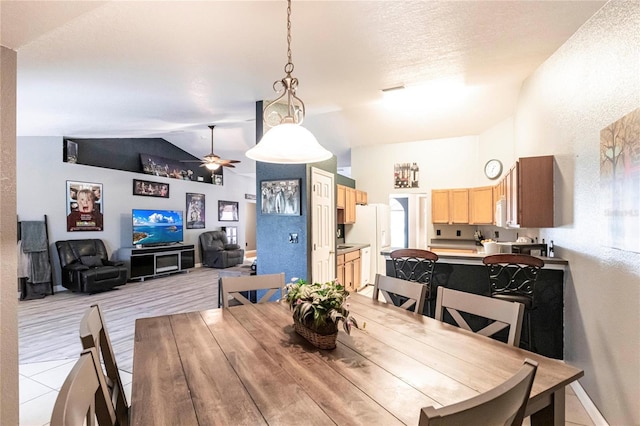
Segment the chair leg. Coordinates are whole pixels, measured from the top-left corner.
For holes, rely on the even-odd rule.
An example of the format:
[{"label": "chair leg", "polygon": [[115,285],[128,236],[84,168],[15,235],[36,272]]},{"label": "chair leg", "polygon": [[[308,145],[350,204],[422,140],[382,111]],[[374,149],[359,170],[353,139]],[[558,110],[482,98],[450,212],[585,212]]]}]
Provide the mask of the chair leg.
[{"label": "chair leg", "polygon": [[532,333],[531,314],[530,308],[525,310],[526,331],[527,339],[524,341],[521,337],[521,344],[524,343],[525,349],[535,353],[535,349],[534,342]]}]

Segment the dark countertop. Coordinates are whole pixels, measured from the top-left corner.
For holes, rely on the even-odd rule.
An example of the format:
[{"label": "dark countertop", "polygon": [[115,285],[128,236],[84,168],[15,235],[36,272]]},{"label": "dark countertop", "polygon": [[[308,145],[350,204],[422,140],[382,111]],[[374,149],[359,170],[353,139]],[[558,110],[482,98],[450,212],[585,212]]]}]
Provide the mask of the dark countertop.
[{"label": "dark countertop", "polygon": [[[440,251],[434,248],[432,251],[438,255],[442,262],[453,264],[482,265],[482,260],[485,256],[484,252],[477,253],[461,252],[457,252],[449,250],[445,251]],[[543,260],[545,263],[544,269],[563,269],[568,265],[568,261],[557,257],[552,258],[548,257],[536,256]],[[394,249],[392,248],[380,253],[386,257],[389,257],[389,255]]]},{"label": "dark countertop", "polygon": [[[340,255],[365,248],[370,246],[370,244],[347,243],[341,243],[336,245],[336,255]],[[346,247],[344,248],[339,248],[341,247]]]}]

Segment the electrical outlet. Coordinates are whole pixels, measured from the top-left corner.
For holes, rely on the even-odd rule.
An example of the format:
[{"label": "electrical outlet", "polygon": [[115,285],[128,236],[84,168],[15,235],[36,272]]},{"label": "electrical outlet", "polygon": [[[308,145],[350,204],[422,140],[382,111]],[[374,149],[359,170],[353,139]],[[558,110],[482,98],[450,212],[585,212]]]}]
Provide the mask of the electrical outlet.
[{"label": "electrical outlet", "polygon": [[439,236],[441,236],[441,230],[439,229],[436,230],[436,235]]},{"label": "electrical outlet", "polygon": [[456,230],[456,236],[459,237],[461,236],[461,232],[460,230]]},{"label": "electrical outlet", "polygon": [[497,238],[495,239],[499,238],[499,231],[494,231],[494,238]]},{"label": "electrical outlet", "polygon": [[298,242],[298,234],[296,233],[290,233],[289,236],[289,243],[292,243],[297,244]]}]

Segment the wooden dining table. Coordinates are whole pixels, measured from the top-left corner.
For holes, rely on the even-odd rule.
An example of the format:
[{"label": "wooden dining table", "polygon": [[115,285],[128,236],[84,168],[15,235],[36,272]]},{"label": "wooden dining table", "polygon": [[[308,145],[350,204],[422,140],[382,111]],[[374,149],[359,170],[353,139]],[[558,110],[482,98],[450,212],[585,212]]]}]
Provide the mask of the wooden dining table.
[{"label": "wooden dining table", "polygon": [[533,424],[564,425],[565,403],[565,386],[583,376],[583,371],[560,361],[544,357],[360,295],[355,294],[349,297],[349,308],[361,329],[353,329],[350,336],[340,329],[335,350],[318,350],[294,332],[292,316],[286,304],[273,302],[140,319],[136,320],[131,411],[132,425],[358,425],[417,425],[421,408],[428,406],[440,407],[458,402],[494,388],[519,370],[525,358],[533,359],[539,364],[526,412]]}]

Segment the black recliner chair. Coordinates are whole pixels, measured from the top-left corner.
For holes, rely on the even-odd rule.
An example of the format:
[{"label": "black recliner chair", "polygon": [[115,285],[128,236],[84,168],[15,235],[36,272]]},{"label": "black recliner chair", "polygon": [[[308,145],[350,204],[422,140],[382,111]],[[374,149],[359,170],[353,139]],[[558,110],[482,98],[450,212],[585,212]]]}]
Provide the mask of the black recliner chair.
[{"label": "black recliner chair", "polygon": [[244,251],[238,244],[229,244],[225,231],[208,231],[201,234],[199,237],[201,260],[203,266],[218,268],[228,268],[243,263],[244,259]]},{"label": "black recliner chair", "polygon": [[110,261],[104,243],[99,239],[85,239],[81,240],[75,240],[57,241],[55,244],[60,261],[62,273],[62,285],[73,292],[94,293],[109,290],[127,282],[127,268],[123,262]]}]

